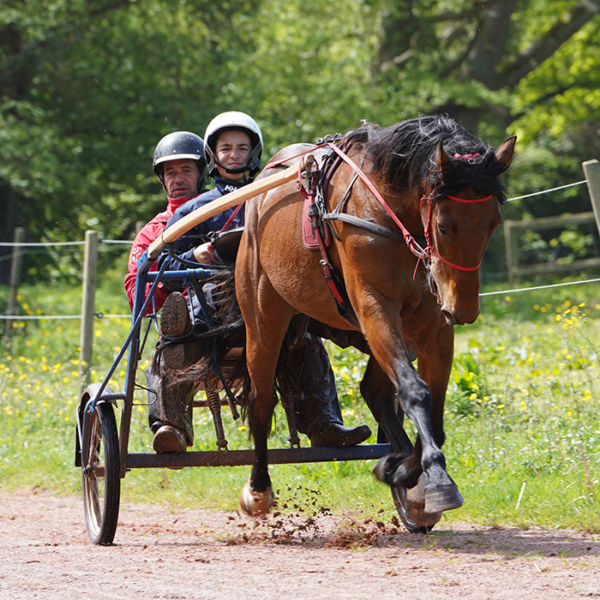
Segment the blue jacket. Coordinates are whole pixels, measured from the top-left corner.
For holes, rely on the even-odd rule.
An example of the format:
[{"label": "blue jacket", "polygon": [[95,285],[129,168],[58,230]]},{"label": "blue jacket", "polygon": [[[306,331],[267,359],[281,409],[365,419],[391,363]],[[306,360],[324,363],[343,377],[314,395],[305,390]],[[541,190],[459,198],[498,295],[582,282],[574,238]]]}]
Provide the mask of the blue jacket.
[{"label": "blue jacket", "polygon": [[[198,264],[194,257],[194,248],[208,241],[208,234],[221,230],[237,207],[233,207],[214,216],[201,223],[176,240],[173,244],[174,253],[188,261]],[[172,217],[168,221],[165,230],[195,210],[221,197],[242,187],[245,183],[227,180],[218,177],[214,177],[215,188],[190,200],[176,210]],[[164,251],[160,261],[168,260],[167,270],[181,270],[189,268],[171,257],[168,251]],[[228,229],[232,229],[244,226],[244,207],[243,205]]]}]

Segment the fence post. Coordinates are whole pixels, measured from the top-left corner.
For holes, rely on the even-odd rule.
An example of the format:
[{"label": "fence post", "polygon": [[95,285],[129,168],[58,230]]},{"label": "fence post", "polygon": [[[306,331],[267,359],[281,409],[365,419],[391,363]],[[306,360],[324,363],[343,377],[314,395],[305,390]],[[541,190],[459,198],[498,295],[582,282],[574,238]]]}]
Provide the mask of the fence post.
[{"label": "fence post", "polygon": [[80,340],[79,392],[79,399],[90,383],[93,340],[93,334],[95,303],[95,296],[97,273],[98,231],[88,230],[85,237],[85,248],[83,278],[83,287],[81,317]]},{"label": "fence post", "polygon": [[508,219],[503,222],[505,241],[506,261],[509,284],[514,285],[516,277],[515,272],[517,265],[517,255],[518,251],[517,246],[517,241],[512,229],[513,221]]},{"label": "fence post", "polygon": [[581,163],[587,180],[587,184],[591,202],[598,230],[600,233],[600,163],[595,159]]},{"label": "fence post", "polygon": [[[23,251],[21,245],[25,240],[25,228],[21,227],[16,227],[14,234],[14,243],[16,244],[13,248],[11,264],[9,295],[7,311],[6,315],[14,315],[16,310],[17,302],[18,289],[20,281]],[[5,342],[8,349],[13,332],[14,320],[9,319],[6,321],[5,336]]]}]

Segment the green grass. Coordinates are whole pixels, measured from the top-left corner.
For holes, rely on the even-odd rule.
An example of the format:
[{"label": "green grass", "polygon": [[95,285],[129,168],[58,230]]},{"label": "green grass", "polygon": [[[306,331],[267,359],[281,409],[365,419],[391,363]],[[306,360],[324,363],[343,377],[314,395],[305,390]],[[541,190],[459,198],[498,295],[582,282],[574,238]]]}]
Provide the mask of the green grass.
[{"label": "green grass", "polygon": [[[448,396],[446,415],[447,442],[444,447],[449,471],[465,498],[464,508],[445,514],[443,523],[468,520],[482,524],[578,528],[600,531],[600,505],[597,498],[600,483],[599,350],[595,340],[600,340],[600,285],[587,285],[484,298],[483,315],[474,325],[457,329],[455,360]],[[75,408],[77,404],[79,321],[18,321],[11,349],[0,352],[0,477],[4,489],[38,486],[60,493],[79,493],[80,473],[74,465]],[[360,511],[390,520],[395,512],[389,490],[371,476],[372,462],[272,465],[271,472],[281,509],[316,506],[338,511]],[[123,501],[152,502],[228,510],[236,508],[238,495],[250,468],[236,468],[132,471],[123,480]],[[359,393],[358,386],[366,363],[362,354],[329,346],[346,424],[368,423],[375,432],[375,424]],[[77,314],[80,309],[80,290],[27,286],[20,291],[23,314]],[[95,320],[93,380],[101,381],[129,330],[129,319],[99,319]],[[126,314],[128,310],[119,277],[107,275],[97,295],[96,310],[108,314]],[[146,407],[135,407],[129,451],[150,451],[152,437],[146,426]],[[209,411],[195,411],[196,449],[213,449],[216,443]],[[228,439],[232,448],[250,447],[247,425],[225,418]],[[278,406],[271,447],[285,447],[287,437],[284,412]],[[148,364],[157,335],[151,331],[140,368]],[[113,390],[121,389],[125,365],[121,365],[111,383]],[[0,303],[6,301],[7,289],[1,288]],[[140,394],[135,400],[142,405],[146,399]]]}]

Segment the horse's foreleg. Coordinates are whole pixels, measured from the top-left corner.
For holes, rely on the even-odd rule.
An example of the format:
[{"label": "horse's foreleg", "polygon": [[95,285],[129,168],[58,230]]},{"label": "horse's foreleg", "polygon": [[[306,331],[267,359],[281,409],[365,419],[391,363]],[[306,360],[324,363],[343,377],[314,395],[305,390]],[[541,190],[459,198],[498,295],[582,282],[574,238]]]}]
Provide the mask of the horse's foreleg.
[{"label": "horse's foreleg", "polygon": [[[441,449],[444,441],[443,420],[445,395],[451,369],[453,352],[453,329],[445,325],[433,338],[426,341],[420,352],[418,371],[421,378],[425,380],[429,386],[432,400],[430,419],[434,437],[437,444]],[[421,531],[436,523],[441,517],[441,512],[430,513],[426,511],[426,492],[429,492],[429,501],[427,507],[430,511],[435,506],[440,506],[440,489],[432,490],[429,486],[429,477],[427,473],[423,473],[419,479],[418,485],[408,490],[396,489],[395,497],[400,515],[408,529],[412,531]],[[455,502],[460,502],[457,491],[451,487],[442,492],[444,501],[454,498]],[[421,454],[422,448],[421,439],[418,435],[415,445],[415,453],[411,459],[417,459]],[[436,498],[436,502],[432,502],[432,498]],[[432,337],[428,331],[428,338]]]},{"label": "horse's foreleg", "polygon": [[245,512],[252,515],[266,514],[275,501],[268,469],[267,443],[273,412],[277,401],[274,392],[261,397],[253,383],[248,405],[248,416],[250,428],[254,440],[255,450],[255,458],[251,474],[242,491],[240,498],[240,505]]},{"label": "horse's foreleg", "polygon": [[362,396],[366,401],[374,417],[383,430],[392,447],[393,453],[387,456],[385,460],[378,462],[375,473],[380,480],[386,481],[393,476],[396,481],[401,481],[403,486],[409,488],[415,486],[422,471],[420,456],[416,456],[411,442],[403,427],[402,420],[397,413],[394,404],[394,400],[396,393],[395,388],[387,374],[380,367],[375,358],[371,356],[360,387]]},{"label": "horse's foreleg", "polygon": [[[421,465],[427,476],[427,483],[424,490],[425,502],[425,511],[433,513],[456,508],[462,505],[462,499],[455,484],[446,472],[444,456],[437,442],[431,422],[432,399],[428,385],[417,373],[411,364],[401,340],[400,335],[394,336],[392,332],[396,329],[388,322],[373,318],[365,327],[368,341],[374,355],[395,385],[401,409],[415,424],[419,437],[420,447],[416,448],[414,455],[418,456],[420,448]],[[414,485],[414,481],[407,481],[402,461],[394,471],[391,467],[391,457],[384,457],[376,468],[374,473],[387,484],[408,487],[406,483]]]},{"label": "horse's foreleg", "polygon": [[445,399],[452,366],[454,345],[454,332],[453,327],[446,325],[440,329],[434,342],[428,346],[428,352],[419,357],[418,372],[421,377],[429,385],[432,401],[430,420],[437,445],[441,448],[445,440],[445,435],[443,426]]},{"label": "horse's foreleg", "polygon": [[[460,507],[463,501],[456,485],[447,473],[445,459],[437,439],[442,428],[436,427],[438,435],[436,435],[431,419],[433,402],[429,387],[414,371],[405,370],[400,372],[401,379],[404,383],[402,391],[399,395],[400,405],[405,414],[414,422],[418,432],[418,438],[415,450],[415,455],[421,454],[421,465],[427,476],[424,490],[425,512],[436,513]],[[439,410],[439,402],[436,402],[436,410]]]}]

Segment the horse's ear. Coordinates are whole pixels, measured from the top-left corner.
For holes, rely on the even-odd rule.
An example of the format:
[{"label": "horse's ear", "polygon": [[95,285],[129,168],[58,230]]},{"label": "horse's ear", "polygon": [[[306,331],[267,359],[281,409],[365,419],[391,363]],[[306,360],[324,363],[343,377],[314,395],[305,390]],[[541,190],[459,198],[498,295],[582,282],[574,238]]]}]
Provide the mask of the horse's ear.
[{"label": "horse's ear", "polygon": [[518,136],[511,136],[505,140],[498,149],[496,153],[496,157],[497,161],[501,163],[506,168],[509,166],[513,158],[515,144]]},{"label": "horse's ear", "polygon": [[452,164],[451,160],[444,149],[441,139],[438,143],[436,151],[436,159],[440,172],[442,176],[446,174],[450,171]]}]

